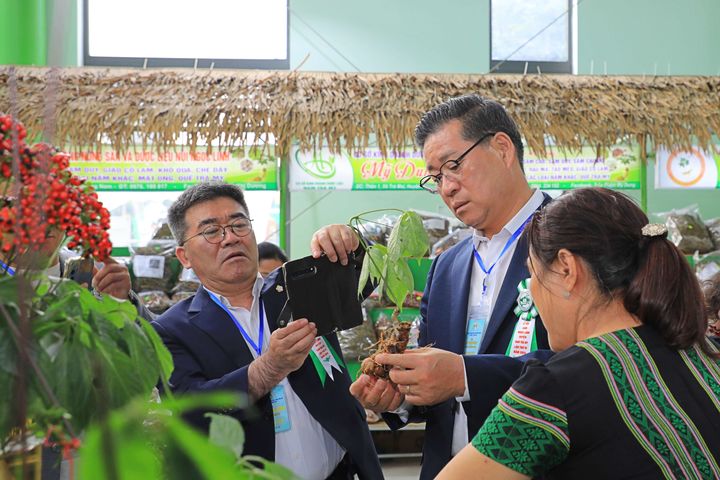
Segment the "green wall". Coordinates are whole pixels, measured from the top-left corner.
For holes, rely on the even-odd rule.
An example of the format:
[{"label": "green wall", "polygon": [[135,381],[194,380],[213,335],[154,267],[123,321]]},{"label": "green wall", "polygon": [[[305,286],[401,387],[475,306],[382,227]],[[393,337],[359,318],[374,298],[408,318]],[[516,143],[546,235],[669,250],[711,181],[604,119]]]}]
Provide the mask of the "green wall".
[{"label": "green wall", "polygon": [[446,0],[442,2],[435,0],[368,0],[357,2],[346,0],[290,0],[291,49],[291,69],[295,68],[310,54],[300,69],[314,71],[381,72],[480,73],[489,70],[489,23],[483,20],[488,17],[489,1]]},{"label": "green wall", "polygon": [[47,59],[47,29],[45,0],[0,0],[0,65],[46,65]]},{"label": "green wall", "polygon": [[659,75],[674,75],[720,75],[720,30],[717,23],[720,18],[720,0],[585,0],[578,7],[579,38],[578,59],[578,74],[591,74],[590,63],[594,61],[594,74],[604,74],[605,63],[608,74]]}]

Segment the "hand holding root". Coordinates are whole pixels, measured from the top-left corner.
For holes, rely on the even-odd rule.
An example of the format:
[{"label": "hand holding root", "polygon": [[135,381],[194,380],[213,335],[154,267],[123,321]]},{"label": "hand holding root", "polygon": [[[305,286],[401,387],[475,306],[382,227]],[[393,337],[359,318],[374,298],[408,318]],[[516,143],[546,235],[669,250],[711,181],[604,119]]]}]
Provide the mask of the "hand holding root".
[{"label": "hand holding root", "polygon": [[392,366],[383,365],[375,361],[376,356],[383,353],[400,354],[406,350],[409,339],[411,324],[406,322],[398,322],[395,326],[383,332],[377,346],[376,352],[362,362],[361,367],[361,372],[371,377],[388,380],[390,378],[389,373]]},{"label": "hand holding root", "polygon": [[389,369],[389,376],[391,381],[398,385],[399,390],[408,402],[414,405],[434,405],[454,397],[464,396],[465,384],[464,361],[462,356],[451,352],[435,348],[425,348],[409,350],[402,355],[394,354],[379,354],[375,357],[374,361]]}]

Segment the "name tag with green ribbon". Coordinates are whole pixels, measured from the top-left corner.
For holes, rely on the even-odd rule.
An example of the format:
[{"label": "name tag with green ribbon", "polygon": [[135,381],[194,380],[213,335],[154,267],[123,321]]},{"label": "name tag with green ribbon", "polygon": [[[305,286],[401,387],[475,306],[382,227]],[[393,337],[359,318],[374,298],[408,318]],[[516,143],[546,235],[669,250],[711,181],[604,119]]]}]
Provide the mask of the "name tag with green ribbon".
[{"label": "name tag with green ribbon", "polygon": [[535,329],[538,312],[535,306],[529,289],[530,279],[528,278],[520,282],[517,287],[519,293],[516,306],[514,312],[518,319],[515,326],[511,340],[506,351],[506,356],[515,357],[521,356],[533,351],[537,350],[537,342]]}]

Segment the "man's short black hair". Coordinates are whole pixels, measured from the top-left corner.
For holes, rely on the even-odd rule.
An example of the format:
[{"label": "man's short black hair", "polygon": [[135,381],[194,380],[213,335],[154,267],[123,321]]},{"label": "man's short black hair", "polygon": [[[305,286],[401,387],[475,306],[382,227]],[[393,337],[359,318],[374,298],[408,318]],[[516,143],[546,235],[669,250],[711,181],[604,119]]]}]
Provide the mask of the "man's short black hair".
[{"label": "man's short black hair", "polygon": [[168,223],[175,240],[181,245],[186,236],[187,227],[185,220],[185,215],[188,210],[195,205],[204,202],[224,197],[232,199],[241,205],[249,215],[249,211],[241,188],[235,185],[220,183],[199,183],[185,190],[171,206],[168,212]]},{"label": "man's short black hair", "polygon": [[520,167],[523,168],[523,158],[524,148],[519,130],[515,122],[500,103],[475,94],[469,94],[450,99],[434,107],[423,115],[415,129],[415,138],[417,146],[422,149],[428,137],[438,130],[449,121],[456,119],[461,120],[463,127],[463,136],[466,140],[474,142],[483,135],[490,132],[503,132],[509,136],[515,147]]},{"label": "man's short black hair", "polygon": [[287,256],[280,247],[270,242],[262,242],[258,244],[258,261],[270,259],[278,260],[284,263],[288,261],[288,257]]}]

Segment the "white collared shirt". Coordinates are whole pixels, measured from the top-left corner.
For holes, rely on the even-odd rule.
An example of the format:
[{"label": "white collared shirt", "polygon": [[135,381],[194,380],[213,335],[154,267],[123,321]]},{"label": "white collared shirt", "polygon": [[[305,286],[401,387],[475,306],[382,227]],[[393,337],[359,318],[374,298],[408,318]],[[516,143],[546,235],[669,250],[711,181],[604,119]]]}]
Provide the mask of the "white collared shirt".
[{"label": "white collared shirt", "polygon": [[[490,239],[484,236],[482,232],[474,231],[472,241],[487,270],[497,260],[495,265],[487,279],[487,290],[485,294],[491,298],[491,313],[495,305],[517,244],[517,239],[500,258],[498,258],[509,239],[542,204],[544,197],[541,191],[537,189],[526,203],[506,225],[495,235]],[[461,403],[455,413],[451,454],[455,455],[469,442],[467,423],[467,417]],[[482,296],[482,286],[487,276],[473,257],[468,303],[468,318],[472,307],[480,304]],[[465,373],[465,394],[461,397],[456,397],[456,401],[461,402],[471,400],[469,393],[467,379],[467,373]]]},{"label": "white collared shirt", "polygon": [[[283,385],[291,424],[290,430],[275,434],[275,462],[290,469],[301,478],[308,480],[323,480],[331,474],[345,455],[345,451],[309,412],[300,398],[294,391],[286,376],[278,385]],[[253,288],[253,300],[250,311],[244,308],[231,306],[226,298],[205,288],[209,292],[216,296],[228,309],[257,345],[260,322],[260,309],[262,305],[260,298],[264,279],[259,274]],[[262,352],[266,352],[270,342],[270,332],[266,315],[263,310],[264,330]],[[257,351],[245,340],[254,358],[258,357]]]}]

